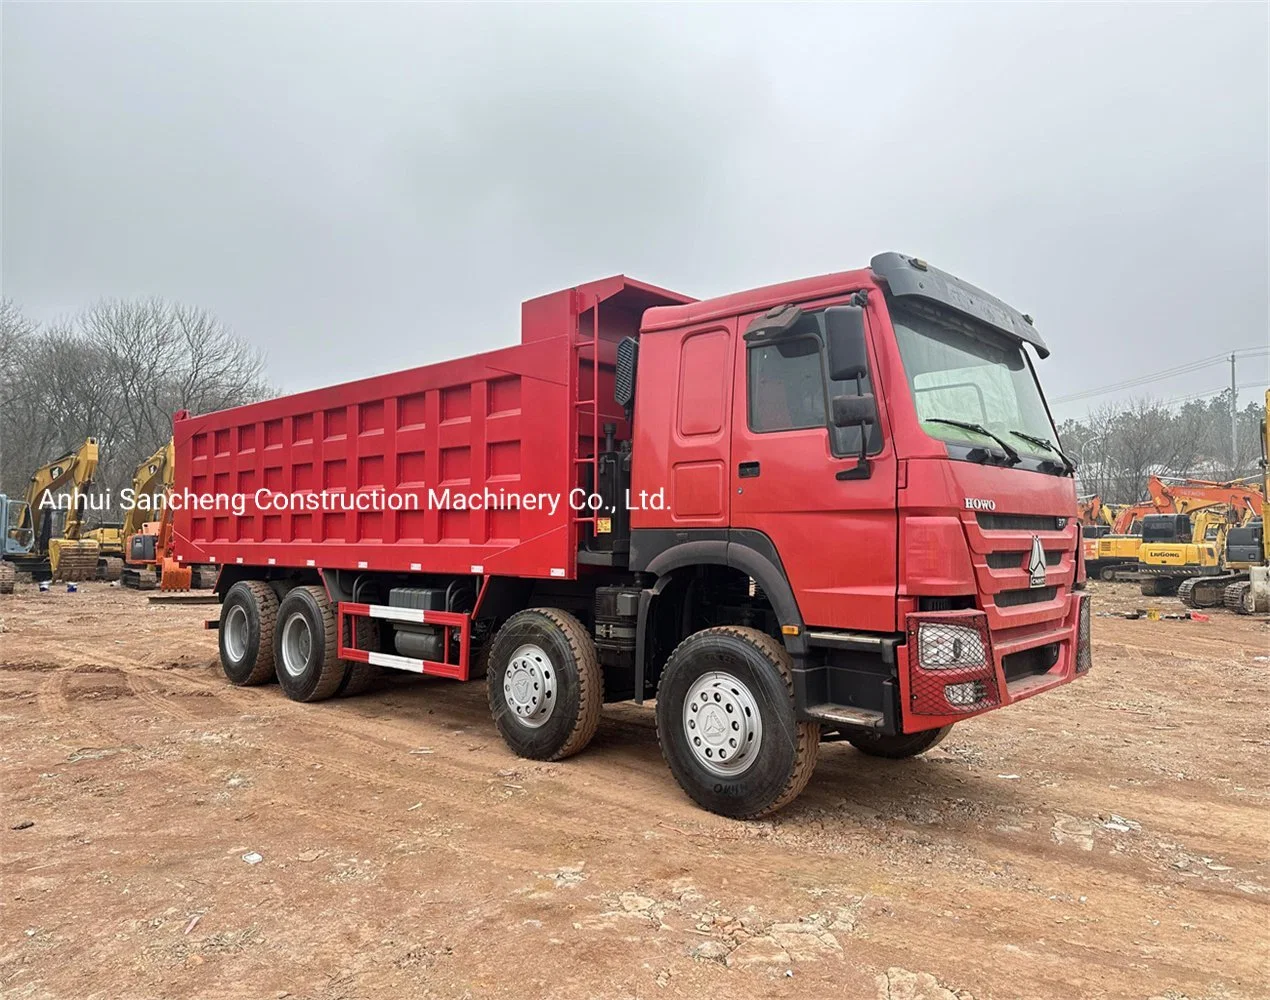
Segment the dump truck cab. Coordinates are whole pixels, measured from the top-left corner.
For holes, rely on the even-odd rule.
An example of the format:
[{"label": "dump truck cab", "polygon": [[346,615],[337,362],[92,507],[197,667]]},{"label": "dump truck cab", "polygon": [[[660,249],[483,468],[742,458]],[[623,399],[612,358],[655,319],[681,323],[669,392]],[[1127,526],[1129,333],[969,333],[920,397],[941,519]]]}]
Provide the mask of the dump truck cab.
[{"label": "dump truck cab", "polygon": [[697,572],[722,589],[729,576],[700,566],[726,566],[735,574],[730,585],[766,596],[794,663],[794,690],[800,714],[827,727],[858,728],[881,736],[932,730],[1063,683],[1088,667],[1088,610],[1082,594],[1073,468],[1062,452],[1028,353],[1049,354],[1031,320],[997,299],[915,258],[883,253],[866,269],[786,284],[707,302],[648,310],[640,334],[634,398],[632,495],[648,495],[665,484],[666,509],[637,509],[631,515],[630,568],[660,581],[638,631],[647,643],[636,660],[654,671],[680,630],[660,621],[656,605],[668,591],[673,605],[703,603],[681,580]]}]

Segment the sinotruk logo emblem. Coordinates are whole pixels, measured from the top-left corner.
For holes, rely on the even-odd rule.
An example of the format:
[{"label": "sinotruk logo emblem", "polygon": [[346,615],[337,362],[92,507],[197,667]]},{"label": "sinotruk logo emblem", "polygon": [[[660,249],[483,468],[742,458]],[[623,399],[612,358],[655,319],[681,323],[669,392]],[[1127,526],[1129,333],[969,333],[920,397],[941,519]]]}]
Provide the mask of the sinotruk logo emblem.
[{"label": "sinotruk logo emblem", "polygon": [[1047,564],[1044,550],[1039,536],[1033,535],[1031,550],[1027,565],[1029,576],[1029,584],[1031,588],[1039,588],[1045,586],[1046,580],[1046,570]]}]

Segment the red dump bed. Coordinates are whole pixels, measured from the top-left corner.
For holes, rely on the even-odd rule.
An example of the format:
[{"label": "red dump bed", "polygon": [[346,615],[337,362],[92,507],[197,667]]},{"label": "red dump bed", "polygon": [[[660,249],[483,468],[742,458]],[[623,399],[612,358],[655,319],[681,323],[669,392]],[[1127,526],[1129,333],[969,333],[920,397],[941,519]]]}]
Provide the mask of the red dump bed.
[{"label": "red dump bed", "polygon": [[[176,421],[175,425],[174,551],[183,562],[573,578],[579,526],[588,514],[570,509],[567,495],[584,481],[597,428],[610,421],[627,431],[613,399],[613,361],[617,342],[638,332],[642,312],[650,306],[691,302],[684,296],[618,276],[524,302],[520,345]],[[480,497],[479,506],[464,506],[471,495]],[[553,511],[550,497],[564,497]]]}]

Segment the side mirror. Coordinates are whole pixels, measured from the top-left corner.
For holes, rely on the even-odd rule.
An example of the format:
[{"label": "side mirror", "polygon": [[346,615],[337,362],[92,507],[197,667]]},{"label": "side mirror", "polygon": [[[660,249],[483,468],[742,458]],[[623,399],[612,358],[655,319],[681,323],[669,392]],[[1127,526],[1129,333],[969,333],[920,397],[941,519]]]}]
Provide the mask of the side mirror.
[{"label": "side mirror", "polygon": [[868,373],[868,360],[865,333],[864,310],[859,306],[845,305],[826,308],[824,315],[830,378],[835,381],[857,380]]},{"label": "side mirror", "polygon": [[867,479],[871,477],[872,464],[868,457],[869,427],[877,421],[874,395],[870,394],[838,395],[830,400],[830,421],[835,429],[858,427],[860,431],[858,460],[855,467],[837,472],[836,477],[839,481]]},{"label": "side mirror", "polygon": [[614,397],[616,403],[629,411],[633,406],[638,356],[638,341],[632,337],[626,337],[617,345]]},{"label": "side mirror", "polygon": [[843,428],[855,426],[864,427],[871,425],[876,422],[875,400],[872,394],[840,395],[832,397],[830,417],[833,426]]}]

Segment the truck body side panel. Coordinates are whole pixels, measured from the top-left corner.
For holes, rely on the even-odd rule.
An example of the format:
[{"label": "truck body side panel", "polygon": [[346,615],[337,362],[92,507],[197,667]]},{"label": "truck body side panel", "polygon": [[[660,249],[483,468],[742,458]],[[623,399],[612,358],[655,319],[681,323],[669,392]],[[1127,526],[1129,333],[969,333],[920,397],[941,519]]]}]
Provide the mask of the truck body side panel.
[{"label": "truck body side panel", "polygon": [[[523,305],[521,345],[175,421],[176,476],[175,553],[184,562],[329,569],[573,578],[579,523],[567,503],[570,492],[584,482],[597,424],[624,423],[613,399],[613,360],[617,341],[635,332],[646,307],[690,299],[618,276],[531,300]],[[186,498],[242,496],[242,509],[193,509]],[[325,492],[364,504],[368,509],[346,510]],[[278,493],[289,497],[286,510],[271,505]],[[384,509],[371,509],[377,493]],[[479,506],[465,500],[479,494]]]}]

